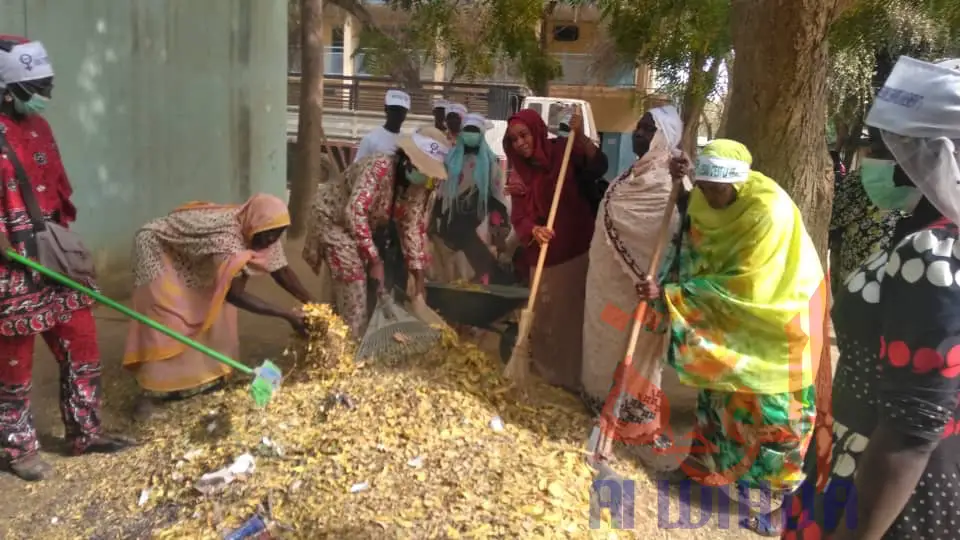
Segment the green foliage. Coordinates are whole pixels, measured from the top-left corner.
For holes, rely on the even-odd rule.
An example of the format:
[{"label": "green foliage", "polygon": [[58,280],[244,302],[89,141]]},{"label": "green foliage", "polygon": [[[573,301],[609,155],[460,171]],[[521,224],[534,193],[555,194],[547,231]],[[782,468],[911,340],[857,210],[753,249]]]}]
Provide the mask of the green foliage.
[{"label": "green foliage", "polygon": [[[607,21],[610,34],[621,57],[633,63],[644,63],[655,69],[662,83],[660,91],[674,97],[678,103],[696,108],[695,104],[721,98],[717,85],[717,68],[731,49],[730,22],[730,0],[600,0],[599,5]],[[696,123],[698,118],[687,118]]]},{"label": "green foliage", "polygon": [[410,56],[412,51],[421,51],[423,62],[447,61],[458,78],[474,79],[487,77],[494,73],[498,61],[508,60],[517,63],[528,84],[535,87],[559,75],[559,64],[541,49],[537,33],[545,7],[540,0],[483,0],[479,2],[467,0],[389,0],[387,5],[396,10],[403,23],[391,28],[368,27],[361,34],[360,46],[365,50],[364,61],[368,70],[375,73],[389,73],[392,66],[404,61],[403,56]]},{"label": "green foliage", "polygon": [[960,54],[960,11],[955,0],[859,0],[855,6],[844,14],[831,29],[830,42],[832,50],[829,85],[831,114],[836,121],[855,124],[862,117],[874,95],[878,56],[896,57],[905,54],[925,59],[936,59]]}]

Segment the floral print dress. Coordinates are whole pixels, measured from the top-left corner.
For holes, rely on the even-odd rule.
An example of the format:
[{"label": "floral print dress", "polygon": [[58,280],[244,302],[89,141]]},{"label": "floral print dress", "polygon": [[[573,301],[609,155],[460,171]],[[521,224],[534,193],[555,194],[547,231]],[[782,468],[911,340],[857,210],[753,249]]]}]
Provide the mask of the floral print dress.
[{"label": "floral print dress", "polygon": [[[862,185],[859,171],[855,171],[837,184],[830,225],[830,232],[832,239],[830,261],[833,283],[839,285],[871,254],[887,248],[897,223],[904,215],[898,211],[883,211],[871,202]],[[839,292],[839,287],[835,287],[834,293]]]},{"label": "floral print dress", "polygon": [[395,163],[393,156],[381,153],[364,158],[349,167],[344,173],[344,182],[321,184],[314,202],[303,257],[317,274],[322,264],[326,262],[333,278],[334,297],[337,310],[357,338],[363,335],[368,321],[368,311],[366,278],[369,264],[384,257],[374,239],[376,229],[389,225],[391,218],[396,223],[405,265],[408,270],[424,270],[430,262],[427,247],[427,229],[433,192],[415,186],[404,189],[395,195]]}]

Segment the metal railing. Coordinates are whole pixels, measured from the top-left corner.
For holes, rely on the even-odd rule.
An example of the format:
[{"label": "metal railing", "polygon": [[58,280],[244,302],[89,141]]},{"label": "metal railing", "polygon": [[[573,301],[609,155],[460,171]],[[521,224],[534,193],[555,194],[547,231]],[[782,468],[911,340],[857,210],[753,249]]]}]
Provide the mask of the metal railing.
[{"label": "metal railing", "polygon": [[[421,81],[419,88],[405,90],[411,95],[411,114],[432,114],[432,101],[438,97],[465,104],[470,111],[491,116],[491,99],[507,100],[510,94],[525,94],[527,90],[518,86]],[[326,75],[324,79],[324,109],[382,112],[384,104],[384,95],[388,89],[397,87],[397,83],[392,79],[383,77]],[[288,106],[298,106],[300,97],[300,78],[298,73],[291,73],[288,77]],[[493,116],[502,116],[508,104],[495,102]]]}]

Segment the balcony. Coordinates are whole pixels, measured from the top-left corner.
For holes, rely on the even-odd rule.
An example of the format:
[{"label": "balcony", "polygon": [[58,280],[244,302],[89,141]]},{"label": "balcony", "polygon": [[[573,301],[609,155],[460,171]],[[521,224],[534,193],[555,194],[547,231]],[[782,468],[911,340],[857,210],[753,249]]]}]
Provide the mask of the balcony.
[{"label": "balcony", "polygon": [[[343,47],[331,46],[326,46],[324,49],[324,75],[343,75],[345,55]],[[288,72],[293,73],[300,73],[302,68],[301,53],[298,48],[290,47],[288,50]]]},{"label": "balcony", "polygon": [[592,68],[594,61],[594,55],[581,53],[553,53],[554,58],[561,64],[562,75],[551,82],[563,85],[582,86],[631,87],[635,85],[635,68],[627,63],[615,72],[604,78],[599,78]]}]

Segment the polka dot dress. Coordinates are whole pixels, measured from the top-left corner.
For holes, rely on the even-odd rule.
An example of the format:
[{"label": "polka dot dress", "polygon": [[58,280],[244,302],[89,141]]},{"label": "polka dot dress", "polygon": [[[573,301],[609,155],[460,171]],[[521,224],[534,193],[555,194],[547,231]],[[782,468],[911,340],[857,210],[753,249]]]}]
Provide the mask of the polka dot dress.
[{"label": "polka dot dress", "polygon": [[[853,489],[860,460],[869,443],[869,436],[881,421],[902,433],[938,444],[909,502],[884,537],[892,539],[960,540],[960,412],[957,401],[960,393],[960,237],[956,226],[943,220],[906,237],[890,250],[875,253],[845,280],[832,312],[840,353],[833,389],[834,428],[830,448],[811,447],[806,464],[809,479],[784,507],[791,510],[784,539],[821,539],[836,529],[840,519],[857,519],[842,512]],[[824,491],[817,491],[818,464],[828,463],[829,471]]]}]

